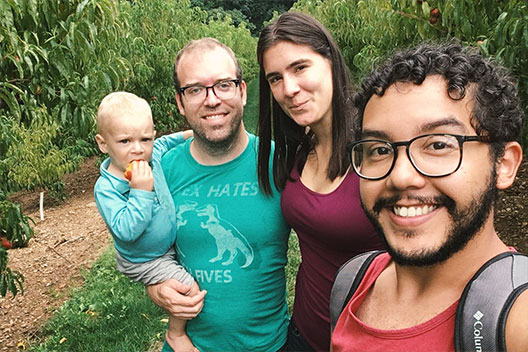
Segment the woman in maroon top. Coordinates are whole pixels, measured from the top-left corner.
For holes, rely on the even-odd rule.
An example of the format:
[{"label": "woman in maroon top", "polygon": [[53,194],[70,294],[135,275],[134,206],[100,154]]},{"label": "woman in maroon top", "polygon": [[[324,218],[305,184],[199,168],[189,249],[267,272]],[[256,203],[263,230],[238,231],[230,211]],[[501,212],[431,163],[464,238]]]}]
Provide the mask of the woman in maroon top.
[{"label": "woman in maroon top", "polygon": [[352,92],[348,71],[341,53],[328,31],[312,17],[296,12],[283,14],[261,32],[257,49],[257,54],[260,67],[260,105],[258,130],[260,137],[258,172],[260,185],[264,192],[270,193],[269,169],[269,159],[271,140],[275,139],[275,148],[273,168],[274,184],[282,193],[282,210],[286,219],[298,235],[302,260],[297,276],[293,313],[288,334],[287,351],[328,351],[330,347],[329,304],[330,293],[336,271],[346,260],[359,253],[374,249],[382,248],[382,242],[365,216],[361,207],[359,195],[359,179],[351,169],[345,146],[353,134],[351,123],[354,112],[351,99]]}]

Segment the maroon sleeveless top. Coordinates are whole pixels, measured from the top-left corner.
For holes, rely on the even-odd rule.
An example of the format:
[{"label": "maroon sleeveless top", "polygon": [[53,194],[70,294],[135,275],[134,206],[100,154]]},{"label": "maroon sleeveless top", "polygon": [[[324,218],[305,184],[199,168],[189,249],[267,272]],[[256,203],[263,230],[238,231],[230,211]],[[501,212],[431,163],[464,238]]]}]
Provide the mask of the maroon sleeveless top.
[{"label": "maroon sleeveless top", "polygon": [[330,346],[329,301],[331,289],[337,269],[349,259],[357,254],[375,249],[383,249],[382,241],[364,214],[360,203],[359,186],[359,178],[353,171],[349,171],[339,186],[332,193],[320,194],[312,191],[302,184],[295,165],[291,173],[292,181],[288,181],[282,193],[281,202],[282,211],[286,220],[298,235],[302,261],[300,265],[296,280],[293,318],[297,327],[305,339],[317,350],[328,351]]}]

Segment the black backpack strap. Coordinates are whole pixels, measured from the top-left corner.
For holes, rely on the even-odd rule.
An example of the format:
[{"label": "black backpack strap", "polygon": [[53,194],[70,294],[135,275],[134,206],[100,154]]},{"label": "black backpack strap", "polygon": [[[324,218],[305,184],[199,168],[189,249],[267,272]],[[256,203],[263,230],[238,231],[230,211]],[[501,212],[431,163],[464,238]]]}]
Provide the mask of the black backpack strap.
[{"label": "black backpack strap", "polygon": [[335,280],[332,289],[330,299],[330,317],[331,333],[334,329],[340,314],[356,290],[369,266],[376,256],[384,252],[385,251],[372,251],[360,254],[354,257],[341,266],[337,272]]},{"label": "black backpack strap", "polygon": [[514,302],[521,293],[528,289],[528,256],[515,252],[507,252],[498,255],[485,263],[467,284],[461,296],[457,309],[455,323],[455,351],[505,351],[505,326],[507,317]]}]

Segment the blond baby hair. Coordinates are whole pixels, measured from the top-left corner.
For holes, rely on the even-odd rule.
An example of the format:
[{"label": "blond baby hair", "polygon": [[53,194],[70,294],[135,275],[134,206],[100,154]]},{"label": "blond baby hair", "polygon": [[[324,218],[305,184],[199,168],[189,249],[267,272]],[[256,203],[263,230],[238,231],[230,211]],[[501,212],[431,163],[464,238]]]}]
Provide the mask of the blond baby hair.
[{"label": "blond baby hair", "polygon": [[117,92],[113,92],[105,96],[102,100],[98,108],[97,115],[97,122],[98,134],[103,130],[106,121],[111,118],[126,118],[128,111],[135,110],[143,111],[152,120],[152,114],[151,109],[147,101],[130,92],[119,91]]}]

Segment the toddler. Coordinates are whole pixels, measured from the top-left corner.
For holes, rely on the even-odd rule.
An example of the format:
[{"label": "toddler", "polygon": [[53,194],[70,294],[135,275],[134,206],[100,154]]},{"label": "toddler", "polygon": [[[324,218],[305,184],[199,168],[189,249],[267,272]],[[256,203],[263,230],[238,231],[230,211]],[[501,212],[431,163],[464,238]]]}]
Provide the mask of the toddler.
[{"label": "toddler", "polygon": [[[97,206],[114,240],[117,269],[134,281],[141,281],[145,286],[173,279],[191,287],[187,295],[193,296],[199,292],[199,287],[190,274],[177,262],[176,253],[173,247],[176,236],[176,217],[174,204],[163,174],[160,163],[163,154],[192,135],[192,130],[164,136],[154,140],[155,132],[150,106],[145,100],[131,93],[125,92],[115,92],[104,97],[97,111],[97,123],[98,133],[95,137],[100,151],[110,156],[101,164],[99,177],[93,189]],[[170,315],[166,340],[175,351],[197,351],[185,331],[186,321]],[[132,161],[130,182],[125,178],[124,172]]]}]

